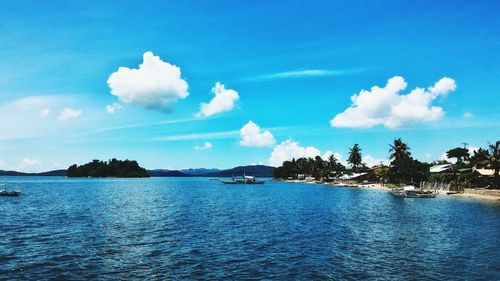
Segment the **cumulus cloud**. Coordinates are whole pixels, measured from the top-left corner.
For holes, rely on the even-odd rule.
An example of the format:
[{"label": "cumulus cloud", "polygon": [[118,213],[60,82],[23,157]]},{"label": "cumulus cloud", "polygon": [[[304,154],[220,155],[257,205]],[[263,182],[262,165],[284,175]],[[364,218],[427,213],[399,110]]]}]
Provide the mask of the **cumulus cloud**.
[{"label": "cumulus cloud", "polygon": [[240,129],[240,134],[241,138],[240,145],[248,147],[269,147],[274,145],[276,141],[274,137],[271,132],[267,130],[262,132],[259,126],[252,121],[250,121]]},{"label": "cumulus cloud", "polygon": [[400,93],[408,86],[403,77],[396,76],[389,79],[385,87],[381,88],[377,86],[372,87],[369,91],[365,90],[361,90],[359,94],[355,94],[351,97],[352,105],[343,112],[335,116],[330,122],[332,127],[341,127],[368,128],[378,125],[382,125],[388,128],[397,128],[411,125],[422,122],[427,122],[439,120],[444,114],[443,108],[436,106],[432,106],[432,102],[439,96],[444,96],[456,89],[456,85],[453,79],[446,77],[442,78],[432,86],[426,89],[422,88],[416,88],[406,95]]},{"label": "cumulus cloud", "polygon": [[143,63],[136,69],[121,67],[115,72],[111,74],[107,82],[111,90],[111,94],[117,97],[121,102],[137,104],[148,108],[152,108],[164,111],[170,111],[170,105],[174,103],[179,99],[184,99],[189,95],[188,91],[188,83],[181,78],[181,73],[180,68],[167,62],[162,61],[159,56],[155,56],[152,52],[148,51],[143,54]]},{"label": "cumulus cloud", "polygon": [[378,159],[370,155],[365,155],[367,156],[364,156],[362,161],[369,167],[372,167],[377,166],[382,164],[385,165],[389,165],[389,160],[387,159]]},{"label": "cumulus cloud", "polygon": [[310,158],[309,157],[313,158],[317,156],[321,156],[325,161],[332,153],[340,162],[342,157],[340,154],[328,151],[322,155],[320,150],[312,146],[304,147],[300,146],[298,142],[289,139],[280,143],[279,145],[275,146],[272,152],[268,161],[270,165],[276,167],[282,165],[283,162],[304,157]]},{"label": "cumulus cloud", "polygon": [[343,156],[339,153],[328,150],[321,156],[323,160],[328,161],[330,156],[333,155],[339,162],[344,164],[344,161],[342,160]]},{"label": "cumulus cloud", "polygon": [[82,115],[83,111],[69,108],[64,108],[62,112],[60,114],[58,118],[58,119],[63,121],[79,117]]},{"label": "cumulus cloud", "polygon": [[106,111],[111,114],[115,113],[115,112],[123,107],[120,103],[116,103],[115,101],[115,103],[108,105],[105,107]]},{"label": "cumulus cloud", "polygon": [[206,142],[201,146],[195,146],[195,149],[198,150],[207,150],[212,148],[213,146],[210,142]]},{"label": "cumulus cloud", "polygon": [[50,113],[50,109],[48,108],[44,108],[40,110],[39,115],[41,117],[47,117]]},{"label": "cumulus cloud", "polygon": [[200,111],[195,115],[198,117],[208,117],[222,112],[231,111],[234,107],[235,103],[239,98],[238,92],[234,90],[230,89],[225,89],[225,86],[218,81],[211,90],[214,95],[215,95],[209,103],[202,103],[200,107]]}]

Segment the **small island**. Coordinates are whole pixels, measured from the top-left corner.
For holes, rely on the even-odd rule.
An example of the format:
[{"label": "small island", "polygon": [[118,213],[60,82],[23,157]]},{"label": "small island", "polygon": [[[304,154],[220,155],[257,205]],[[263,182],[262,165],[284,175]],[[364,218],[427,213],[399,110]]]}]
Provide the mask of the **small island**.
[{"label": "small island", "polygon": [[138,161],[130,160],[118,160],[113,158],[112,160],[106,161],[94,160],[88,163],[79,166],[75,164],[71,166],[67,169],[67,177],[97,177],[101,178],[106,177],[129,178],[145,178],[150,176],[145,169],[139,166]]}]

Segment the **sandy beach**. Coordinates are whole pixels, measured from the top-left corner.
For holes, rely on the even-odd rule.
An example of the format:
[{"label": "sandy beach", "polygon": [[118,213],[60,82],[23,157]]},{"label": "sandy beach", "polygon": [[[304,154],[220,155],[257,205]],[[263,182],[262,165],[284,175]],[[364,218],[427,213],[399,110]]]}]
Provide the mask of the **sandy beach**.
[{"label": "sandy beach", "polygon": [[[462,193],[451,194],[449,195],[444,191],[440,191],[438,195],[439,196],[451,198],[463,198],[493,202],[500,203],[500,190],[496,190],[484,189],[476,188],[478,189],[467,189]],[[391,189],[379,183],[362,184],[350,185],[344,185],[336,183],[325,183],[317,181],[288,180],[286,182],[296,183],[317,184],[333,186],[337,187],[356,188],[361,188],[382,191],[390,191]]]}]

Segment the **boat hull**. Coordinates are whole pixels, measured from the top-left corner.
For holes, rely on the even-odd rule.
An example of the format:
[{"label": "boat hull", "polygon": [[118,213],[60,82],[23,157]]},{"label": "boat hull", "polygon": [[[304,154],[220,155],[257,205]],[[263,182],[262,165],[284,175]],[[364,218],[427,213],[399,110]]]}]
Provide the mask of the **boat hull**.
[{"label": "boat hull", "polygon": [[235,181],[221,181],[223,180],[219,181],[222,182],[224,184],[232,184],[230,185],[239,184],[247,185],[258,184],[262,184],[265,182],[263,181],[255,181],[251,182]]},{"label": "boat hull", "polygon": [[0,196],[9,197],[16,197],[20,195],[22,193],[19,191],[0,191]]},{"label": "boat hull", "polygon": [[432,198],[436,197],[437,194],[435,192],[427,191],[417,191],[393,190],[392,189],[391,194],[396,197],[411,198]]}]

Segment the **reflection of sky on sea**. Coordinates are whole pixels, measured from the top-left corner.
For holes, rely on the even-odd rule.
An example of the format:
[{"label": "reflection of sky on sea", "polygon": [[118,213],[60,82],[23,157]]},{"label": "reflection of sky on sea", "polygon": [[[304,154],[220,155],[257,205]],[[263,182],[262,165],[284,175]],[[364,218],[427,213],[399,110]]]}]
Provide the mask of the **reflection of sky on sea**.
[{"label": "reflection of sky on sea", "polygon": [[304,279],[498,279],[498,253],[499,206],[443,197],[431,199],[394,198],[385,192],[317,185],[267,182],[257,186],[225,186],[218,182],[202,178],[176,179],[172,178],[124,179],[6,178],[9,183],[25,191],[20,198],[1,198],[0,210],[4,219],[0,221],[0,275],[10,279],[132,279],[205,279],[234,280],[251,278],[285,280]]}]

